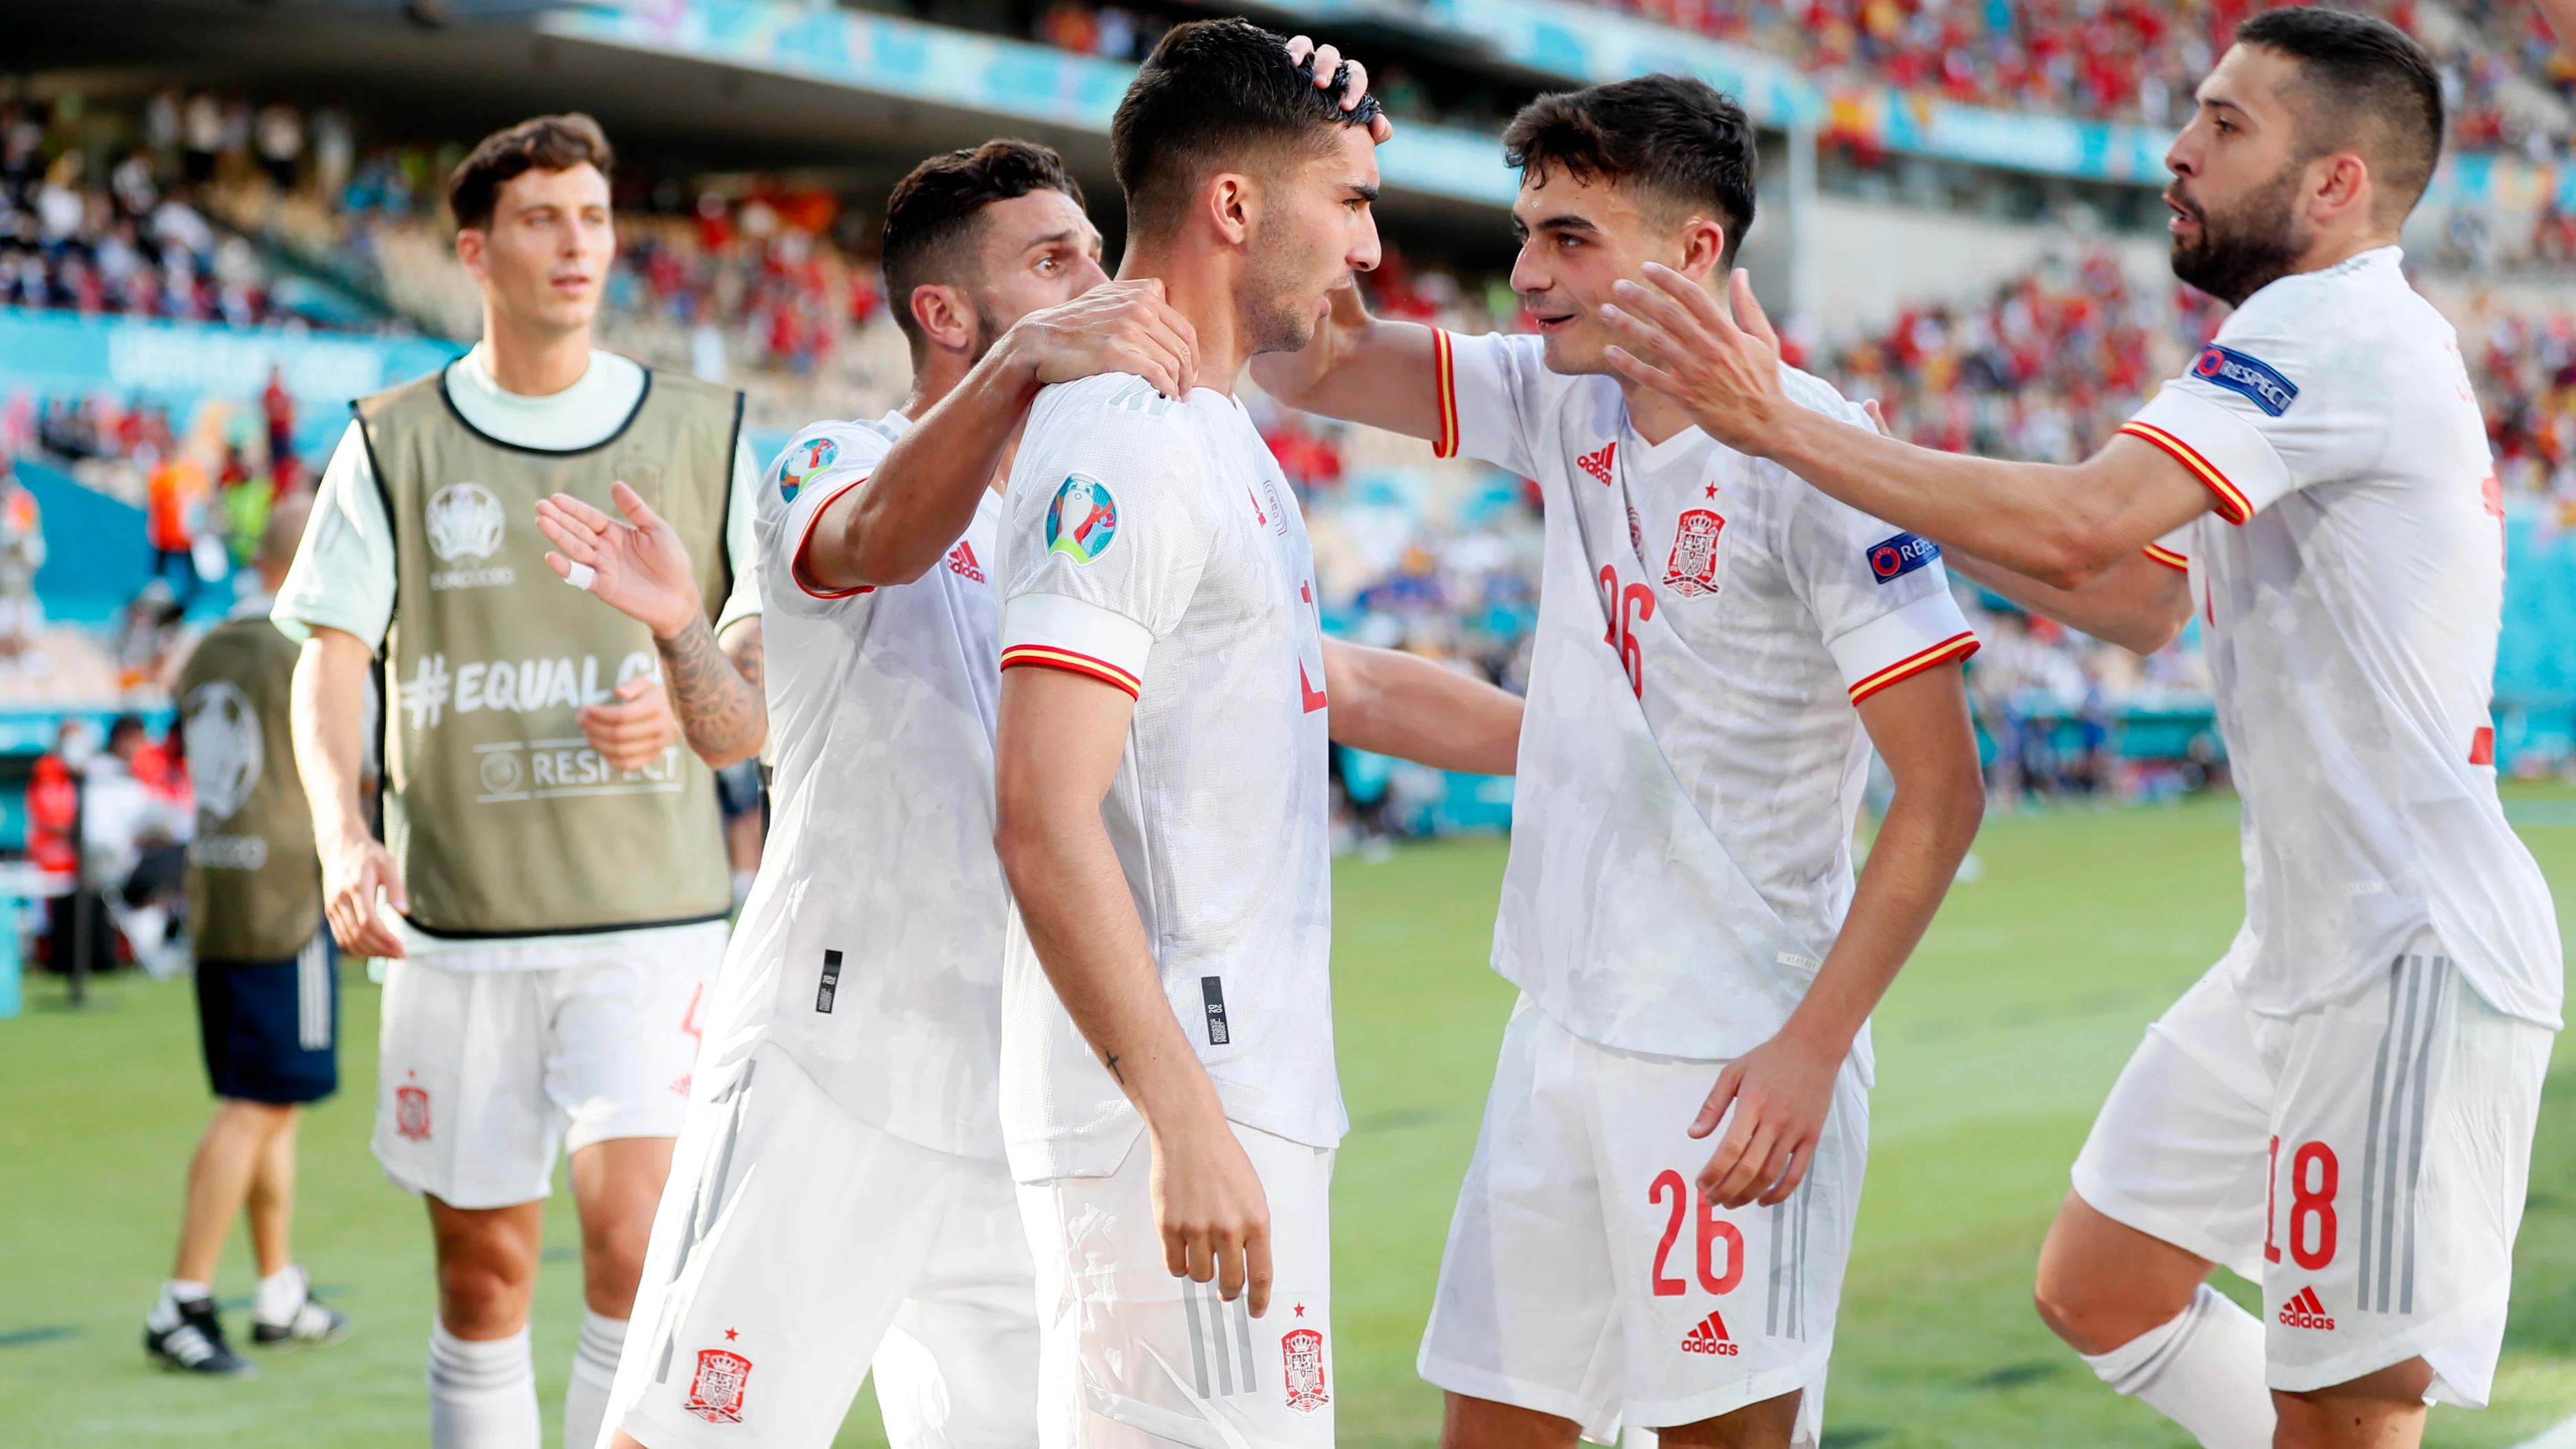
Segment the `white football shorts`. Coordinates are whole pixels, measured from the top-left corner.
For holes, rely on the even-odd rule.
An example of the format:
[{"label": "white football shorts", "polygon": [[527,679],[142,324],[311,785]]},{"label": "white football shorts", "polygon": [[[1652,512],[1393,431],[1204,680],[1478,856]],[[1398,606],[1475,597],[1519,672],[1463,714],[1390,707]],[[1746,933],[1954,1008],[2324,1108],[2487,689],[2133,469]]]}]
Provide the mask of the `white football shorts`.
[{"label": "white football shorts", "polygon": [[1026,1449],[1035,1439],[1038,1326],[1032,1271],[1013,1184],[1003,1163],[959,1156],[910,1143],[850,1116],[777,1046],[761,1045],[744,1062],[708,1079],[692,1102],[658,1212],[601,1440],[620,1428],[651,1449],[823,1449],[835,1440],[862,1381],[871,1371],[893,1449]]},{"label": "white football shorts", "polygon": [[2329,1387],[2421,1355],[2437,1373],[2427,1397],[2475,1408],[2487,1403],[2505,1325],[2513,1243],[2523,1209],[2532,1136],[2554,1033],[2489,1008],[2426,935],[2361,992],[2288,1018],[2256,1014],[2238,996],[2229,962],[2212,969],[2153,1025],[2114,1086],[2072,1171],[2075,1192],[2108,1217],[2230,1268],[2263,1287],[2269,1387],[2294,1392]]},{"label": "white football shorts", "polygon": [[381,1004],[379,1088],[372,1148],[391,1182],[461,1208],[493,1208],[546,1198],[557,1154],[618,1137],[676,1137],[686,1108],[706,998],[723,953],[723,936],[708,935],[712,949],[672,952],[607,966],[459,972],[407,957],[390,960]]},{"label": "white football shorts", "polygon": [[1022,1216],[1036,1261],[1042,1330],[1038,1443],[1048,1449],[1328,1449],[1335,1441],[1330,1316],[1329,1193],[1334,1150],[1308,1146],[1236,1123],[1232,1126],[1261,1180],[1270,1216],[1274,1291],[1263,1317],[1250,1317],[1246,1295],[1223,1301],[1214,1282],[1202,1284],[1169,1273],[1152,1205],[1150,1148],[1142,1132],[1115,1173],[1105,1177],[1047,1179],[1019,1187]]},{"label": "white football shorts", "polygon": [[1795,1444],[1812,1447],[1820,1438],[1823,1383],[1865,1163],[1869,1103],[1858,1069],[1846,1063],[1808,1176],[1785,1203],[1728,1210],[1701,1201],[1693,1184],[1723,1132],[1698,1141],[1685,1134],[1725,1064],[1618,1051],[1573,1035],[1522,997],[1507,1028],[1480,1135],[1458,1202],[1417,1367],[1424,1379],[1448,1391],[1574,1420],[1592,1441],[1617,1444],[1622,1424],[1651,1428],[1692,1424],[1803,1389]]}]

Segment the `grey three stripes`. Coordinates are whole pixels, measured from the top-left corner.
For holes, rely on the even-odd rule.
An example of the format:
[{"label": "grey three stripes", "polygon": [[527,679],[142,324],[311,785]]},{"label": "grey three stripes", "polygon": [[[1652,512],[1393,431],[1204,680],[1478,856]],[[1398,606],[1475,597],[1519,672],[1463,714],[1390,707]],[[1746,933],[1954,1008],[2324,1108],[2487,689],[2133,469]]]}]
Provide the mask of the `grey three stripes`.
[{"label": "grey three stripes", "polygon": [[[696,1185],[678,1252],[667,1281],[676,1282],[686,1269],[703,1234],[722,1213],[730,1176],[730,1164],[748,1103],[748,1093],[756,1068],[756,1060],[744,1062],[738,1077],[712,1096],[712,1102],[732,1104],[711,1172],[703,1176]],[[668,1384],[676,1345],[679,1305],[667,1295],[663,1303],[662,1347],[654,1378],[657,1384]]]},{"label": "grey three stripes", "polygon": [[331,962],[325,938],[318,933],[298,952],[298,1045],[306,1051],[327,1050],[332,1044],[332,999]]},{"label": "grey three stripes", "polygon": [[2416,1217],[2430,1082],[2440,1064],[2434,1060],[2438,1029],[2447,1009],[2452,964],[2440,957],[2400,956],[2390,976],[2387,1021],[2377,1056],[2358,1201],[2360,1210],[2359,1307],[2366,1311],[2412,1313],[2416,1263]]},{"label": "grey three stripes", "polygon": [[1248,1291],[1229,1303],[1220,1297],[1216,1282],[1200,1283],[1183,1277],[1180,1283],[1190,1333],[1196,1396],[1203,1399],[1256,1392],[1265,1382],[1257,1376],[1253,1355]]},{"label": "grey three stripes", "polygon": [[1770,1208],[1768,1288],[1765,1334],[1804,1341],[1806,1327],[1804,1291],[1812,1200],[1815,1177],[1812,1171],[1789,1199]]}]

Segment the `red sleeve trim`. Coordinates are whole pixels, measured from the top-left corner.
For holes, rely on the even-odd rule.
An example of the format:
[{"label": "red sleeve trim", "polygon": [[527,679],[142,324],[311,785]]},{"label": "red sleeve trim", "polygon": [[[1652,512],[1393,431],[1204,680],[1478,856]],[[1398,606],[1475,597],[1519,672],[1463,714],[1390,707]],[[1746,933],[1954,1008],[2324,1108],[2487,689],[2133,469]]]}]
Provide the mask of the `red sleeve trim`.
[{"label": "red sleeve trim", "polygon": [[800,590],[810,597],[820,600],[836,600],[849,598],[873,592],[875,586],[864,585],[842,590],[818,590],[807,582],[805,565],[812,534],[824,513],[839,496],[868,481],[868,476],[861,476],[844,485],[815,507],[800,535],[790,562],[791,578]]},{"label": "red sleeve trim", "polygon": [[2248,496],[2228,479],[2219,469],[2181,439],[2152,424],[2133,419],[2118,431],[2141,439],[2166,452],[2180,462],[2217,496],[2216,513],[2232,525],[2241,525],[2253,517],[2254,509]]},{"label": "red sleeve trim", "polygon": [[1946,640],[1872,674],[1851,686],[1849,692],[1851,702],[1856,705],[1883,689],[1943,664],[1965,659],[1979,649],[1980,643],[1971,631],[1963,631]]},{"label": "red sleeve trim", "polygon": [[1459,446],[1459,424],[1451,337],[1447,329],[1433,328],[1436,404],[1438,412],[1437,430],[1433,441],[1435,456],[1442,459],[1456,457]]},{"label": "red sleeve trim", "polygon": [[2142,551],[2151,560],[2168,568],[2187,573],[2189,568],[2188,557],[2158,544],[2150,543]]},{"label": "red sleeve trim", "polygon": [[1132,698],[1140,696],[1141,683],[1134,675],[1107,662],[1069,650],[1044,645],[1022,644],[1005,649],[1001,655],[1000,668],[1006,670],[1021,666],[1049,667],[1089,676],[1118,687]]}]

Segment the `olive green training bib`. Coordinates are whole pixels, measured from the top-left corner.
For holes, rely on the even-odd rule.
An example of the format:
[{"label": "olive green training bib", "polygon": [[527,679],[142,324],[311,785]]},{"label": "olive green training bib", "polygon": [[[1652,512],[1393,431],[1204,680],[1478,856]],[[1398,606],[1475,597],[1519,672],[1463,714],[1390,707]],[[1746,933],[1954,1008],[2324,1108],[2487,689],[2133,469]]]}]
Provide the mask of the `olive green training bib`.
[{"label": "olive green training bib", "polygon": [[453,408],[442,371],[353,404],[393,527],[397,599],[386,647],[386,840],[403,871],[412,925],[434,936],[465,937],[576,933],[721,919],[731,908],[730,876],[712,774],[679,738],[643,770],[615,770],[583,740],[577,712],[637,674],[659,674],[659,653],[647,627],[558,579],[543,559],[548,546],[534,519],[537,500],[562,491],[620,518],[610,486],[624,480],[678,531],[696,565],[703,606],[712,622],[731,588],[724,538],[742,395],[691,379],[647,371],[644,393],[620,431],[594,448],[558,452],[510,446],[478,431]]},{"label": "olive green training bib", "polygon": [[196,831],[187,849],[190,920],[196,955],[207,962],[275,962],[296,956],[322,928],[322,891],[311,816],[293,754],[290,714],[291,679],[299,648],[264,617],[223,622],[197,644],[179,678],[178,700],[197,813]]}]

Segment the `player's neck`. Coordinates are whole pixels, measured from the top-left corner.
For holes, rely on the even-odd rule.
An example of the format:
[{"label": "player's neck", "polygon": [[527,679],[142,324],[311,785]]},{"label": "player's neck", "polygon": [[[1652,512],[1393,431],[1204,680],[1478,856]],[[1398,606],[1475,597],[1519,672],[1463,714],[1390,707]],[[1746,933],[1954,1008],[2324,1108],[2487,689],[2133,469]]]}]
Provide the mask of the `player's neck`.
[{"label": "player's neck", "polygon": [[1213,389],[1230,397],[1249,355],[1247,337],[1235,300],[1235,275],[1224,257],[1180,246],[1131,243],[1120,266],[1119,281],[1154,277],[1163,281],[1167,303],[1191,322],[1195,332],[1199,364],[1191,385]]},{"label": "player's neck", "polygon": [[549,397],[576,384],[590,367],[591,329],[587,324],[568,330],[540,324],[519,324],[487,301],[484,318],[484,346],[486,363],[495,385],[505,392],[524,397]]},{"label": "player's neck", "polygon": [[1696,424],[1682,406],[1666,395],[1640,386],[1622,377],[1618,382],[1626,407],[1630,426],[1649,447],[1657,446]]},{"label": "player's neck", "polygon": [[2399,238],[2372,230],[2358,231],[2320,236],[2300,258],[2292,274],[2322,271],[2339,265],[2362,253],[2397,244]]}]

